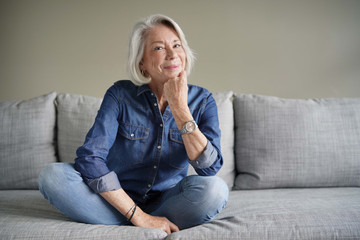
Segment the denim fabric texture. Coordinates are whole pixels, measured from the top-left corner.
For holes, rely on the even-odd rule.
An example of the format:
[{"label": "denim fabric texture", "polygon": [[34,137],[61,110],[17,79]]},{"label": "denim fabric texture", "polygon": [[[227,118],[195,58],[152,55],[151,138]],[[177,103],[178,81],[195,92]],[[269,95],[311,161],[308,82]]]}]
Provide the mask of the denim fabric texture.
[{"label": "denim fabric texture", "polygon": [[[220,178],[216,176],[202,176],[192,175],[184,178],[176,185],[153,198],[145,204],[138,204],[144,211],[154,216],[166,217],[181,229],[187,228],[208,222],[216,216],[225,206],[228,200],[229,190],[225,182]],[[84,182],[79,172],[75,170],[73,164],[69,163],[54,163],[46,166],[39,175],[39,188],[44,197],[54,206],[64,214],[75,221],[93,224],[118,225],[127,225],[131,224],[125,217],[98,194],[94,193]]]},{"label": "denim fabric texture", "polygon": [[220,149],[220,131],[216,103],[211,93],[206,89],[192,85],[188,85],[188,105],[192,115],[200,130],[207,137],[208,142],[204,152],[196,161],[189,161],[182,139],[168,105],[162,115],[158,106],[157,98],[147,85],[135,86],[131,81],[123,80],[115,83],[106,93],[93,125],[86,137],[85,142],[77,151],[77,157],[75,161],[75,168],[94,192],[98,193],[123,188],[131,198],[140,203],[158,195],[162,192],[173,187],[185,177],[190,163],[199,176],[212,176],[216,174],[223,164],[223,160]]}]

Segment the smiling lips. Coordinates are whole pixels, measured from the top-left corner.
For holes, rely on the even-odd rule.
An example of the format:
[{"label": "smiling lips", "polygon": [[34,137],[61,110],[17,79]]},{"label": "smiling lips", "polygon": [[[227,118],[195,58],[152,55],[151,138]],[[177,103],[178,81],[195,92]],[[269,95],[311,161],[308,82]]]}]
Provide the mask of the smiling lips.
[{"label": "smiling lips", "polygon": [[164,67],[165,69],[172,70],[179,68],[180,65],[171,65]]}]

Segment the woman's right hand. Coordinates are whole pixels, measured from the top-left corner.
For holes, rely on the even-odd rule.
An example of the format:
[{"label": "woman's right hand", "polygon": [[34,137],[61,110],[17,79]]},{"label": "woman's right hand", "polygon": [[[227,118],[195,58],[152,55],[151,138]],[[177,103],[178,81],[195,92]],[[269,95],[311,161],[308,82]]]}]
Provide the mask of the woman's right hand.
[{"label": "woman's right hand", "polygon": [[131,222],[136,226],[141,227],[152,228],[156,228],[164,231],[169,235],[173,232],[178,232],[179,228],[165,217],[159,217],[150,215],[144,212],[139,208],[137,208],[134,216]]}]

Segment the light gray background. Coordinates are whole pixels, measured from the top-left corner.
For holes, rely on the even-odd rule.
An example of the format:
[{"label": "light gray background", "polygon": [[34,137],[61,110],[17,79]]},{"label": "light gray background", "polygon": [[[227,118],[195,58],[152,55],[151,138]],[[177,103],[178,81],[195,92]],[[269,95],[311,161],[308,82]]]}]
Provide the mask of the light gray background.
[{"label": "light gray background", "polygon": [[155,0],[149,1],[133,0],[129,1],[107,0],[0,0],[0,100],[26,99],[54,91],[102,97],[108,87],[115,81],[128,78],[125,69],[128,40],[131,28],[137,20],[154,13],[163,13],[175,19],[183,29],[192,48],[196,51],[198,60],[188,82],[206,87],[211,91],[230,90],[239,93],[250,93],[293,98],[336,97],[360,97],[360,1],[356,0],[227,0],[223,1],[205,0]]}]

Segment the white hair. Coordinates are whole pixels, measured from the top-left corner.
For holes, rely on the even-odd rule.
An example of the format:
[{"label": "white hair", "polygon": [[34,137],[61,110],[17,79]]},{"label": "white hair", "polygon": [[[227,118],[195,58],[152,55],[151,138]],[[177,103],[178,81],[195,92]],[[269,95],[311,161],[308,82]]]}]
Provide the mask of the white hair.
[{"label": "white hair", "polygon": [[127,65],[128,72],[130,76],[130,79],[134,84],[139,86],[150,82],[152,78],[148,78],[143,75],[140,68],[140,63],[142,60],[144,52],[146,38],[146,34],[150,29],[159,24],[162,24],[170,27],[175,30],[179,37],[186,56],[186,64],[185,69],[188,75],[189,75],[194,64],[195,57],[193,52],[188,45],[183,32],[179,26],[174,20],[169,17],[159,14],[155,14],[157,15],[152,15],[138,22],[134,25],[130,39],[129,45],[129,49]]}]

